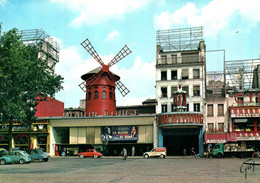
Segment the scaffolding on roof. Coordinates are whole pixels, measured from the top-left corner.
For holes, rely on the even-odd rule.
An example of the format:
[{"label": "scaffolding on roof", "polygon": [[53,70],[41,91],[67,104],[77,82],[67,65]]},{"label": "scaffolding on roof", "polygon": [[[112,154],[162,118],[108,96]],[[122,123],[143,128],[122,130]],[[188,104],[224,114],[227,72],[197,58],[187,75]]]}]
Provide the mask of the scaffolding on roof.
[{"label": "scaffolding on roof", "polygon": [[226,82],[225,80],[226,89],[229,91],[238,92],[236,91],[246,90],[259,89],[260,87],[259,82],[260,84],[260,59],[250,59],[246,60],[237,60],[225,61],[225,70]]},{"label": "scaffolding on roof", "polygon": [[193,27],[191,28],[174,29],[166,30],[161,30],[157,31],[156,36],[156,44],[161,46],[163,52],[178,51],[194,50],[198,50],[200,41],[203,41],[203,27]]},{"label": "scaffolding on roof", "polygon": [[222,97],[224,93],[224,72],[222,71],[208,71],[206,74],[206,89],[207,87],[206,96],[209,97]]},{"label": "scaffolding on roof", "polygon": [[44,31],[41,29],[32,29],[28,30],[18,30],[18,35],[21,36],[21,42],[22,40],[24,44],[33,44],[37,46],[39,50],[40,54],[39,57],[48,59],[55,63],[59,62],[59,58],[60,46],[58,42],[56,41],[51,37]]}]

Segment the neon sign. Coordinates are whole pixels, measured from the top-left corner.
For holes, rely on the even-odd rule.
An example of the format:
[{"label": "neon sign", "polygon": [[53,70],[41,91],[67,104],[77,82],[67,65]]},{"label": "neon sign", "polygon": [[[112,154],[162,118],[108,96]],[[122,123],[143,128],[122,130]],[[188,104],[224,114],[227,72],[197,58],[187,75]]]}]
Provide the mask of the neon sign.
[{"label": "neon sign", "polygon": [[[238,98],[239,96],[243,97],[246,95],[242,93],[237,93],[239,94],[236,94],[234,98],[235,100],[235,102],[240,103],[244,103],[244,100],[239,101]],[[253,96],[254,98],[255,93],[249,94],[251,93],[247,93],[245,94],[249,97],[250,101],[251,103],[252,101]],[[260,98],[260,93],[259,94],[258,92],[257,97]]]}]

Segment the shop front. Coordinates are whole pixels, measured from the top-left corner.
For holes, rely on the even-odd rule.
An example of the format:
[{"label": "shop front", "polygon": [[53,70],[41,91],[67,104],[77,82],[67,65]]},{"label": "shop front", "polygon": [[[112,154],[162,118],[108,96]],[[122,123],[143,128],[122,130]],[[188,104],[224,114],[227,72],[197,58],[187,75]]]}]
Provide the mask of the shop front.
[{"label": "shop front", "polygon": [[76,118],[63,118],[51,119],[51,123],[52,125],[51,129],[53,136],[51,140],[51,146],[54,150],[51,150],[51,155],[61,156],[64,155],[72,155],[76,156],[80,152],[82,152],[93,148],[105,155],[116,156],[120,155],[123,148],[127,149],[129,155],[140,155],[148,149],[151,149],[153,146],[153,133],[154,115],[149,115],[145,116],[124,116],[116,117],[112,116],[102,117],[89,117],[74,119]]},{"label": "shop front", "polygon": [[230,107],[231,127],[232,138],[229,138],[234,142],[235,142],[239,145],[245,149],[250,149],[252,148],[256,150],[256,151],[260,150],[260,107],[256,106],[239,106],[235,107]]},{"label": "shop front", "polygon": [[[47,151],[48,153],[49,149],[49,123],[50,122],[46,121],[39,120],[28,125],[28,123],[20,123],[16,122],[12,124],[12,143],[11,147],[13,148],[17,148],[21,149],[26,150],[30,148],[41,148]],[[2,125],[1,124],[0,145],[2,147],[8,149],[8,142],[9,132],[8,134],[9,124],[7,123]],[[29,148],[29,138],[31,138],[31,145]],[[30,126],[31,128],[28,127]]]},{"label": "shop front", "polygon": [[167,155],[174,156],[193,155],[191,151],[193,147],[194,151],[202,156],[203,154],[203,114],[199,112],[173,112],[169,113],[165,113],[159,114],[157,119],[159,136],[158,134],[159,142],[159,147],[166,147],[167,151]]}]

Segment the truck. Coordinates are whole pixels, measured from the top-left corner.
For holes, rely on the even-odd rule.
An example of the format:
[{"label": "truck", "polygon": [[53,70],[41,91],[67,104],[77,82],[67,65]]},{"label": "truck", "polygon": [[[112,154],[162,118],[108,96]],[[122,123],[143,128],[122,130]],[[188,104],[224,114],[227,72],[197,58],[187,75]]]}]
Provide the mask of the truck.
[{"label": "truck", "polygon": [[243,146],[239,146],[238,144],[228,144],[218,143],[214,145],[211,151],[211,156],[219,158],[225,157],[229,157],[233,156],[242,158],[251,157],[255,151],[254,149],[250,148],[251,149],[247,149]]},{"label": "truck", "polygon": [[143,153],[143,157],[145,158],[156,157],[165,158],[166,156],[166,148],[164,147],[156,147],[158,148],[153,148],[151,151]]}]

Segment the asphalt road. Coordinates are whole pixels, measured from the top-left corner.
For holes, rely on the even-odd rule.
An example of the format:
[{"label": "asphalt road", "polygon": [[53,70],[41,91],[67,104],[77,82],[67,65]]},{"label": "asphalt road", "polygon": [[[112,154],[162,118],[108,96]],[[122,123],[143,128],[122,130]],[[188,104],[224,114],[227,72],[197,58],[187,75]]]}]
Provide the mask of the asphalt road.
[{"label": "asphalt road", "polygon": [[102,183],[104,182],[115,183],[120,182],[124,183],[155,182],[166,183],[170,182],[193,183],[224,183],[222,182],[231,183],[260,183],[260,166],[255,166],[255,173],[252,169],[248,171],[247,179],[245,179],[245,175],[240,172],[240,167],[245,160],[246,159],[238,159],[234,158],[230,159],[180,158],[169,157],[165,159],[144,159],[140,157],[129,158],[125,161],[118,157],[114,158],[105,157],[100,159],[87,158],[81,159],[77,157],[62,158],[56,157],[57,158],[52,158],[47,162],[40,163],[38,162],[34,162],[22,165],[18,164],[4,165],[0,166],[0,183],[33,183],[37,182],[44,183],[71,183],[94,182]]}]

